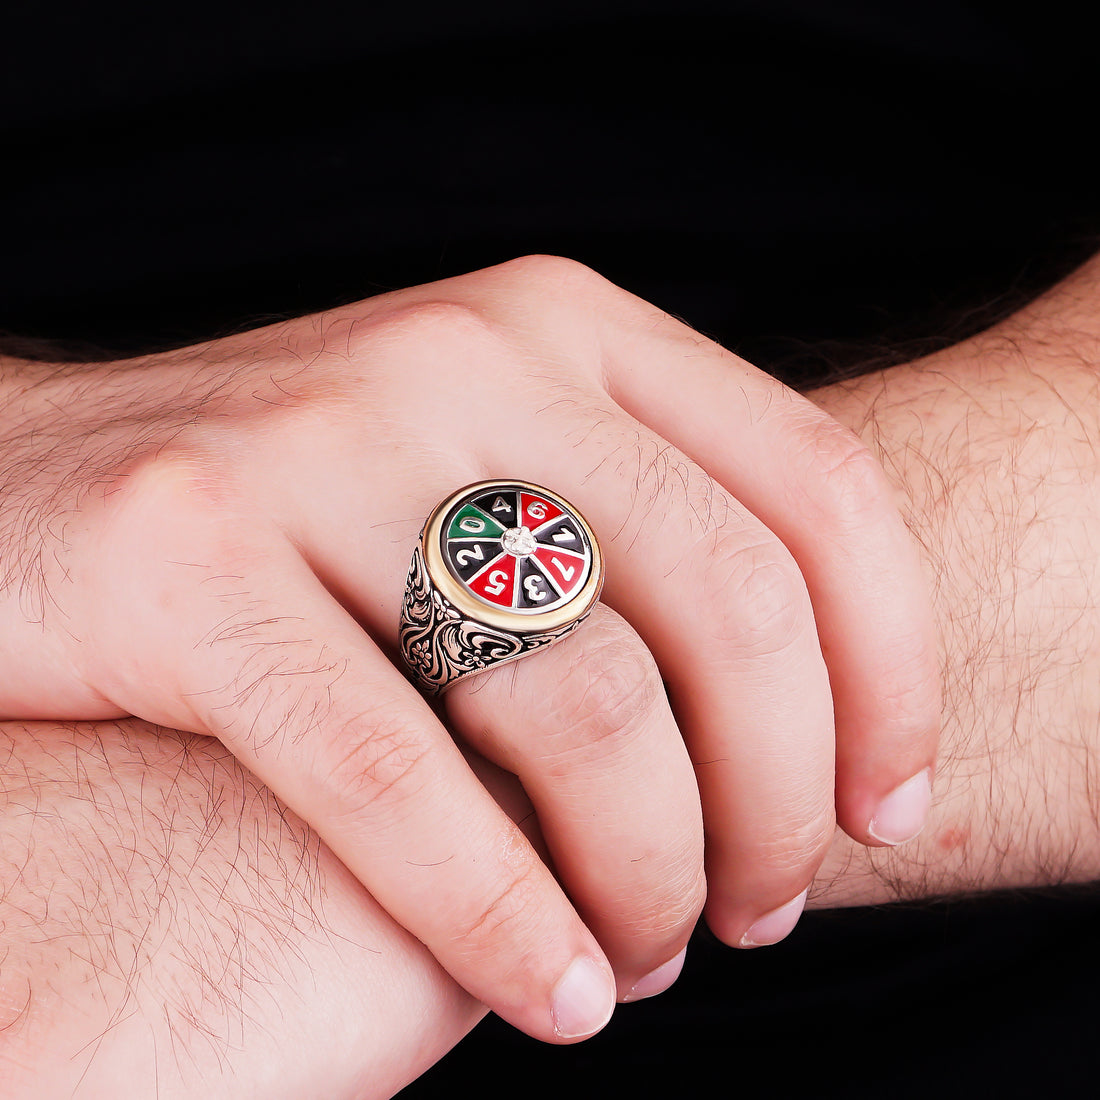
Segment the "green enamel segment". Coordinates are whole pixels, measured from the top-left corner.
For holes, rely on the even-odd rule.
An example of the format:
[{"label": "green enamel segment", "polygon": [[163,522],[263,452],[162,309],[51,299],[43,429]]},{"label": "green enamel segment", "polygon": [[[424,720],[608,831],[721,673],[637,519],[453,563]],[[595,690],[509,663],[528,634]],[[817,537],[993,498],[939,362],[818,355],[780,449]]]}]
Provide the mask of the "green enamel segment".
[{"label": "green enamel segment", "polygon": [[446,535],[446,539],[463,538],[499,538],[504,532],[504,528],[484,512],[468,503],[454,516]]}]

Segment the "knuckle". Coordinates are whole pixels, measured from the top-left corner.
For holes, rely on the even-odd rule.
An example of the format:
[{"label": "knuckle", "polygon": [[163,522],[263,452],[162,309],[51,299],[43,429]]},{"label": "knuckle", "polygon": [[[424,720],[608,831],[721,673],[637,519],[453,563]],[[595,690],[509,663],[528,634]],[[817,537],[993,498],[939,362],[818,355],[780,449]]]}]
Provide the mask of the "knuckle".
[{"label": "knuckle", "polygon": [[770,656],[790,648],[812,628],[813,617],[806,585],[794,560],[778,542],[748,544],[728,537],[720,540],[706,564],[703,588],[703,606],[716,640],[733,648],[740,657]]},{"label": "knuckle", "polygon": [[814,867],[831,842],[835,831],[835,814],[830,804],[807,816],[791,817],[779,827],[771,838],[760,840],[753,858],[759,868],[777,875],[787,875],[804,874],[808,865]]},{"label": "knuckle", "polygon": [[684,929],[693,927],[704,908],[707,893],[700,852],[700,858],[684,864],[684,870],[662,884],[661,889],[652,891],[640,904],[636,901],[633,906],[633,915],[620,923],[630,938],[662,943],[675,939]]},{"label": "knuckle", "polygon": [[225,484],[222,479],[212,476],[209,467],[198,454],[174,450],[164,450],[134,459],[120,476],[114,487],[118,492],[117,500],[122,507],[149,513],[158,518],[200,511],[216,516],[223,511],[226,500]]},{"label": "knuckle", "polygon": [[496,336],[492,322],[481,310],[466,302],[447,299],[426,299],[402,304],[356,330],[354,349],[360,352],[355,358],[367,364],[376,362],[379,342],[400,343],[409,342],[414,346],[445,347],[483,341]]},{"label": "knuckle", "polygon": [[[125,566],[134,562],[133,547],[175,546],[181,555],[195,553],[222,563],[234,565],[253,561],[258,551],[257,527],[251,524],[239,522],[242,510],[250,507],[241,495],[233,474],[215,457],[198,447],[166,449],[133,459],[105,485],[102,548],[108,552],[97,555],[97,559],[109,565]],[[161,558],[147,552],[142,563],[143,573],[155,569]]]},{"label": "knuckle", "polygon": [[415,798],[428,782],[426,774],[432,752],[417,730],[402,718],[381,709],[375,713],[337,725],[324,768],[323,785],[327,792],[333,812],[339,818],[355,818],[373,808],[380,800],[392,802]]},{"label": "knuckle", "polygon": [[493,894],[480,900],[465,919],[460,918],[453,924],[452,934],[459,950],[468,958],[488,953],[494,959],[498,958],[501,941],[521,943],[528,937],[516,933],[528,924],[540,927],[542,922],[538,917],[544,907],[544,892],[537,867],[531,860],[516,869]]},{"label": "knuckle", "polygon": [[662,690],[660,678],[653,660],[628,629],[605,628],[594,631],[586,646],[555,690],[554,704],[549,710],[557,719],[556,725],[564,742],[547,744],[551,753],[577,747],[577,732],[582,734],[582,750],[597,746],[601,752],[613,751],[632,737],[646,717],[659,703]]},{"label": "knuckle", "polygon": [[878,461],[857,436],[846,428],[830,420],[819,426],[813,437],[813,453],[810,466],[813,477],[807,500],[819,522],[842,534],[859,531],[897,512],[893,490]]},{"label": "knuckle", "polygon": [[906,645],[896,641],[888,672],[879,688],[877,709],[880,734],[900,745],[937,739],[942,719],[943,689],[934,649],[919,637],[912,637]]},{"label": "knuckle", "polygon": [[503,266],[522,281],[536,289],[552,289],[564,291],[575,291],[595,287],[606,287],[611,284],[591,268],[581,262],[566,257],[549,254],[530,254],[509,261]]},{"label": "knuckle", "polygon": [[[448,394],[450,399],[416,407],[418,430],[436,439],[446,418],[454,416],[452,402],[458,395],[454,388],[459,379],[469,392],[484,391],[486,387],[498,386],[514,372],[515,354],[502,327],[487,313],[469,303],[442,298],[405,303],[357,328],[350,354],[350,381],[346,366],[338,376],[335,397],[341,410],[350,405],[370,418],[376,432],[398,431],[399,435],[412,429],[409,410],[410,394]],[[440,361],[451,364],[450,372],[440,375]]]}]

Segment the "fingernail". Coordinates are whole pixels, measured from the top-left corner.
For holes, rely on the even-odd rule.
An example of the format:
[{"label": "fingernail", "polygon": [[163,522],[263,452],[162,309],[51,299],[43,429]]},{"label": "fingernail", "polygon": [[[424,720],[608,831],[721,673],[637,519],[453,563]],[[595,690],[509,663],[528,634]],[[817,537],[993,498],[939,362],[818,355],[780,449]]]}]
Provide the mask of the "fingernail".
[{"label": "fingernail", "polygon": [[914,838],[923,829],[931,803],[931,770],[927,767],[900,785],[882,800],[871,819],[868,829],[870,836],[884,844],[897,845]]},{"label": "fingernail", "polygon": [[614,1009],[615,993],[613,985],[602,967],[593,958],[582,956],[573,961],[554,989],[552,996],[551,1012],[555,1033],[562,1039],[577,1038],[595,1033],[607,1023]]},{"label": "fingernail", "polygon": [[655,996],[667,990],[679,976],[682,970],[686,955],[686,946],[672,959],[655,969],[638,981],[622,999],[623,1004]]},{"label": "fingernail", "polygon": [[741,938],[739,946],[746,947],[767,946],[777,943],[786,937],[794,928],[803,912],[809,889],[808,886],[804,891],[790,901],[759,918]]}]

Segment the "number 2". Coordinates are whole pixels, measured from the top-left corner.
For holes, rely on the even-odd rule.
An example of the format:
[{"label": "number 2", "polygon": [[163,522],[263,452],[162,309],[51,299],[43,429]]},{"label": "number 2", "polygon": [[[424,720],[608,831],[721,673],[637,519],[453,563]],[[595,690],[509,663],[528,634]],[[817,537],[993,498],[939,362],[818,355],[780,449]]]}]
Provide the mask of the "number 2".
[{"label": "number 2", "polygon": [[484,557],[483,549],[480,545],[473,548],[465,548],[458,551],[455,556],[457,562],[460,567],[464,567],[468,566],[471,560],[481,561]]}]

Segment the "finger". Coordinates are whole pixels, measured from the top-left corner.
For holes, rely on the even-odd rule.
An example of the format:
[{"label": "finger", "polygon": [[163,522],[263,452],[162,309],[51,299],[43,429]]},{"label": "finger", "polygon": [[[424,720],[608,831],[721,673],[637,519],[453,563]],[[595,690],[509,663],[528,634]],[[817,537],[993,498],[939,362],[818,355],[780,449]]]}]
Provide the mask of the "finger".
[{"label": "finger", "polygon": [[[516,1026],[543,1040],[564,1041],[588,1036],[606,1022],[614,1002],[613,975],[598,945],[525,839],[472,775],[457,748],[426,704],[318,582],[290,544],[250,532],[231,549],[222,519],[198,513],[189,498],[170,491],[171,507],[134,508],[136,517],[160,520],[144,533],[144,555],[97,578],[97,590],[114,611],[97,622],[98,676],[118,705],[180,728],[213,734],[299,815],[309,822],[389,913],[422,941],[460,984]],[[136,533],[122,524],[115,529],[121,545],[131,546]],[[125,559],[109,552],[104,561]]]},{"label": "finger", "polygon": [[837,811],[840,824],[854,838],[868,844],[895,843],[914,835],[924,822],[940,724],[940,685],[931,607],[914,538],[901,520],[897,497],[885,474],[857,437],[811,403],[733,355],[639,301],[629,322],[608,324],[604,337],[609,384],[619,404],[661,435],[679,445],[773,531],[794,556],[809,589],[831,681],[837,724]]},{"label": "finger", "polygon": [[[707,837],[708,921],[722,938],[739,944],[764,917],[802,895],[821,860],[832,834],[834,749],[831,698],[809,598],[797,565],[776,538],[686,457],[617,410],[595,407],[593,394],[586,418],[576,416],[583,400],[557,403],[525,427],[531,479],[572,487],[576,503],[600,535],[608,570],[603,598],[637,629],[669,685],[673,707],[696,767]],[[506,455],[517,443],[502,436],[498,445]]]},{"label": "finger", "polygon": [[[895,490],[860,440],[811,403],[655,307],[619,289],[580,264],[554,257],[528,257],[479,273],[477,287],[496,288],[499,315],[530,344],[569,352],[592,384],[610,393],[622,408],[698,462],[772,531],[794,556],[810,592],[831,680],[837,721],[836,802],[840,823],[854,838],[869,844],[896,843],[919,830],[929,803],[929,786],[940,728],[941,689],[931,605],[915,542],[901,519]],[[454,295],[466,292],[456,281]]]},{"label": "finger", "polygon": [[532,801],[559,878],[615,968],[620,1000],[643,988],[648,996],[659,991],[647,978],[682,952],[705,901],[702,818],[695,776],[654,661],[630,626],[610,609],[598,604],[581,629],[560,643],[499,668],[459,681],[446,695],[447,711],[456,729],[478,750],[518,776]]}]

